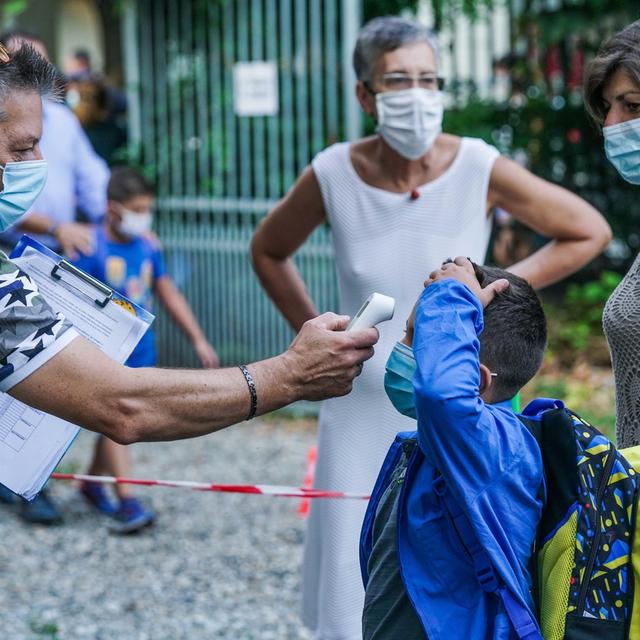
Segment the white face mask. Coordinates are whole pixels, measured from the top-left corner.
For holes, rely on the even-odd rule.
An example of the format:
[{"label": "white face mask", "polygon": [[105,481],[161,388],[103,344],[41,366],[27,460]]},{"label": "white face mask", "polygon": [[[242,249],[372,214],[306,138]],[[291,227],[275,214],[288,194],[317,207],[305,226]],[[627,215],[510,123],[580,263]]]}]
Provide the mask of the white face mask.
[{"label": "white face mask", "polygon": [[418,159],[430,149],[442,129],[443,109],[443,95],[441,91],[436,91],[416,87],[399,91],[376,93],[376,105],[378,117],[378,130],[387,144],[405,158],[412,160]]},{"label": "white face mask", "polygon": [[142,236],[151,230],[152,222],[152,215],[149,211],[141,213],[131,211],[122,207],[120,210],[121,216],[121,220],[117,225],[118,230],[124,235],[130,238],[136,238]]}]

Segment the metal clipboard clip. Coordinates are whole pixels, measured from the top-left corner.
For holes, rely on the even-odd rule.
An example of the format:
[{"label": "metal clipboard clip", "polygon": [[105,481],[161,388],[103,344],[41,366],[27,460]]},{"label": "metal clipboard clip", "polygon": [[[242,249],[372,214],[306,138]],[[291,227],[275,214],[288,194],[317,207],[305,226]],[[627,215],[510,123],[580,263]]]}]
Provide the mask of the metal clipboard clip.
[{"label": "metal clipboard clip", "polygon": [[[70,263],[63,259],[52,268],[51,277],[54,279],[66,282],[68,285],[73,287],[85,295],[93,299],[99,307],[104,308],[112,298],[114,291],[98,280],[82,271]],[[94,298],[93,294],[68,280],[63,280],[62,275],[63,272],[67,272],[92,288],[98,291],[102,294],[103,298]]]}]

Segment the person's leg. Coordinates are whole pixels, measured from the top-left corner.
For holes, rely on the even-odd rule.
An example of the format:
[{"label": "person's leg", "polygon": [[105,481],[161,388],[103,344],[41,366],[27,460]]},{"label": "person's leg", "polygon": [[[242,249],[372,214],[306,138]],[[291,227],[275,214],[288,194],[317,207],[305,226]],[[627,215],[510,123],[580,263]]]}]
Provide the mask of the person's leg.
[{"label": "person's leg", "polygon": [[[132,533],[152,524],[155,519],[155,515],[152,510],[147,509],[134,497],[131,489],[128,485],[116,484],[114,488],[118,499],[118,504],[114,505],[106,497],[103,486],[97,483],[85,482],[82,487],[82,492],[101,512],[114,516],[116,523],[110,528],[117,533]],[[130,459],[127,447],[119,444],[105,437],[101,436],[96,444],[93,461],[89,470],[89,475],[105,475],[119,477],[130,477]]]},{"label": "person's leg", "polygon": [[[146,508],[134,497],[130,486],[122,484],[116,484],[114,488],[118,498],[118,506],[114,515],[116,522],[110,529],[117,533],[132,533],[151,525],[155,519],[154,512]],[[98,444],[95,461],[95,473],[100,473],[117,477],[131,477],[129,449],[103,436]]]},{"label": "person's leg", "polygon": [[[110,500],[103,485],[99,483],[84,481],[80,487],[80,491],[90,504],[96,508],[101,514],[112,516],[116,513],[117,509],[116,505]],[[105,442],[109,440],[103,436],[99,436],[94,447],[94,453],[92,461],[87,473],[90,475],[111,475],[110,471],[109,458],[108,452],[105,447]]]},{"label": "person's leg", "polygon": [[[118,523],[111,528],[114,532],[125,533],[133,532],[152,524],[155,519],[155,514],[150,510],[145,508],[133,495],[133,491],[129,485],[115,484],[114,489],[118,500],[118,504],[113,504],[108,498],[103,485],[98,483],[84,482],[81,488],[82,493],[103,513],[113,516]],[[121,477],[131,477],[130,458],[128,448],[113,441],[104,436],[100,436],[95,446],[93,459],[88,474]],[[125,364],[132,368],[151,366],[155,366],[155,351],[153,347],[138,348],[145,345],[139,345]]]},{"label": "person's leg", "polygon": [[[130,477],[130,459],[127,447],[119,444],[102,435],[96,445],[93,462],[89,470],[89,475],[107,475],[119,477]],[[121,500],[132,496],[132,489],[127,485],[121,484],[117,484],[114,489],[117,497]]]},{"label": "person's leg", "polygon": [[[122,484],[115,484],[114,488],[118,501],[112,512],[115,522],[110,528],[114,533],[131,533],[151,525],[155,519],[155,514],[136,499],[130,486]],[[131,477],[131,471],[130,458],[128,448],[102,436],[96,446],[94,458],[90,470],[90,475],[106,475],[118,477]],[[143,339],[138,345],[125,364],[132,368],[156,366],[155,350],[153,340],[149,341]]]}]

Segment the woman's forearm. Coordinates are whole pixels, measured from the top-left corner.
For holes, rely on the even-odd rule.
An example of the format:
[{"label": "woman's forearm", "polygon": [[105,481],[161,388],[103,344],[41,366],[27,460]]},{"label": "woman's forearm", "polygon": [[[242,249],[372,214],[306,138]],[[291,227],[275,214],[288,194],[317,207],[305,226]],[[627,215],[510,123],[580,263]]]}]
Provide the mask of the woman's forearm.
[{"label": "woman's forearm", "polygon": [[509,271],[525,279],[536,289],[540,289],[555,283],[570,275],[584,266],[602,251],[602,244],[599,239],[589,239],[580,240],[553,240],[526,258],[508,268]]},{"label": "woman's forearm", "polygon": [[254,269],[262,285],[269,296],[291,326],[298,332],[305,321],[317,316],[318,312],[294,263],[292,257],[309,236],[325,219],[324,205],[320,188],[312,168],[308,166],[290,191],[262,221],[255,232],[251,245],[251,253]]}]

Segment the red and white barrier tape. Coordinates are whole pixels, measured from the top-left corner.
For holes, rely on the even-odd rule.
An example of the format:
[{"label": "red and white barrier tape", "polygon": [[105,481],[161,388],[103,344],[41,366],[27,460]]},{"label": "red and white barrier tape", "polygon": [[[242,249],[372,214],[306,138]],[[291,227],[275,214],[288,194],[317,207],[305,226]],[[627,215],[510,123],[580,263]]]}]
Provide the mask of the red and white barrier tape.
[{"label": "red and white barrier tape", "polygon": [[99,476],[64,473],[53,473],[51,477],[57,480],[74,480],[92,482],[104,484],[120,484],[150,486],[158,486],[189,489],[203,491],[265,495],[300,498],[323,498],[369,500],[370,496],[363,494],[273,485],[248,485],[216,484],[188,481],[152,480],[107,476]]}]

